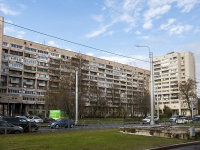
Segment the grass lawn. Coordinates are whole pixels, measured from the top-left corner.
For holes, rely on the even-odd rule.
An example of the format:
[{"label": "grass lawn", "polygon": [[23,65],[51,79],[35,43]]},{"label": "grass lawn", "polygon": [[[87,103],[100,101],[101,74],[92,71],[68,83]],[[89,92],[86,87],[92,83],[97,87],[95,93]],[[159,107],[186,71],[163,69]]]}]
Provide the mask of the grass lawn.
[{"label": "grass lawn", "polygon": [[176,143],[180,143],[189,142],[189,140],[171,139],[162,138],[154,137],[140,136],[138,135],[124,134],[118,131],[118,129],[106,129],[102,130],[78,130],[74,131],[74,130],[64,132],[50,133],[32,133],[16,134],[0,135],[0,149],[3,150],[141,150],[154,147],[173,144]]}]

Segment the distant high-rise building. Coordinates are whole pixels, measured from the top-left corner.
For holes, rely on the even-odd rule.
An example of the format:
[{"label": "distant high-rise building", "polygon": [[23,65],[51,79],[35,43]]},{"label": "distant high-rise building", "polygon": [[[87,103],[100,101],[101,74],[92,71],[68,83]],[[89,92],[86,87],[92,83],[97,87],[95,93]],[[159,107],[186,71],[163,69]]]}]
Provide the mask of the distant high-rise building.
[{"label": "distant high-rise building", "polygon": [[[135,93],[139,92],[143,92],[144,89],[149,89],[149,82],[150,72],[147,70],[123,64],[86,55],[77,53],[70,51],[25,40],[3,35],[3,19],[1,16],[0,21],[0,78],[0,115],[26,115],[30,114],[35,115],[39,114],[45,116],[47,113],[47,108],[45,108],[45,93],[47,89],[57,89],[59,85],[60,76],[70,76],[74,75],[74,68],[80,61],[84,62],[84,66],[81,67],[82,80],[86,81],[83,86],[91,87],[91,84],[96,83],[104,96],[101,96],[106,100],[107,106],[106,115],[109,115],[113,110],[115,114],[119,110],[123,112],[126,111],[126,115],[135,112],[136,108],[132,106],[137,104],[135,101],[136,100]],[[91,103],[96,99],[88,99],[88,95],[86,95],[84,101],[85,110],[89,110]],[[137,105],[138,111],[140,109]]]},{"label": "distant high-rise building", "polygon": [[186,115],[191,115],[186,102],[182,99],[181,98],[179,94],[179,83],[183,83],[187,81],[189,77],[190,78],[196,81],[196,76],[195,61],[193,53],[189,52],[177,53],[179,52],[173,52],[163,56],[156,57],[153,59],[154,63],[154,89],[155,105],[156,107],[157,97],[158,95],[159,105],[159,110],[163,110],[164,106],[167,106],[171,108],[173,112],[173,114]]}]

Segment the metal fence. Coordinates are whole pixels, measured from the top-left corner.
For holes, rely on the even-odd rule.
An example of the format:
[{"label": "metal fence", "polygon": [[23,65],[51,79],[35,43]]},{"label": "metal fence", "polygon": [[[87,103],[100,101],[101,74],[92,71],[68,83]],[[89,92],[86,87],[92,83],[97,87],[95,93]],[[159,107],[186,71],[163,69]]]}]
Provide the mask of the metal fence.
[{"label": "metal fence", "polygon": [[[50,128],[50,126],[48,126],[48,123],[40,123],[38,124],[39,128],[36,132],[60,132],[70,130],[85,130],[102,129],[117,129],[121,127],[126,127],[143,126],[149,126],[149,124],[143,124],[143,122],[139,121],[130,120],[126,120],[117,122],[113,120],[104,121],[100,120],[97,120],[90,122],[86,120],[80,120],[75,126],[71,126],[68,124],[61,126],[56,127],[58,128]],[[1,127],[1,123],[0,126],[0,134],[6,134],[13,133],[13,131],[9,130],[8,127],[8,123],[5,121],[4,123],[5,125]],[[163,122],[159,122],[159,125],[178,125],[174,122],[164,121]],[[200,121],[196,121],[192,123],[199,124],[200,126]],[[30,130],[29,132],[35,132]],[[4,129],[1,129],[2,128]]]}]

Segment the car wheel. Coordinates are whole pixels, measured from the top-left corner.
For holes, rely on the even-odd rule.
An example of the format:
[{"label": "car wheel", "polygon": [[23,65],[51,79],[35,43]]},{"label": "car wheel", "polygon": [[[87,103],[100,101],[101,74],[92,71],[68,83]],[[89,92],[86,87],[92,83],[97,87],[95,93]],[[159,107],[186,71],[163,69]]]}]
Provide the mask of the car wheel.
[{"label": "car wheel", "polygon": [[58,129],[59,127],[58,123],[56,126],[55,124],[55,128]]},{"label": "car wheel", "polygon": [[72,124],[71,123],[70,128],[73,128],[74,126],[74,124]]},{"label": "car wheel", "polygon": [[17,130],[13,133],[18,134],[22,133],[18,130]]}]

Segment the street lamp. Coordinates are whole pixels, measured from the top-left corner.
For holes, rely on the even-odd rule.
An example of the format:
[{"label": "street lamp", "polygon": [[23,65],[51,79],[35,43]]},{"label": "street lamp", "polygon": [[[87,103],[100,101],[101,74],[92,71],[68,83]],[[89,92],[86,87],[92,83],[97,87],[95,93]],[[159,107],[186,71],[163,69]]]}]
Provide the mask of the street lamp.
[{"label": "street lamp", "polygon": [[151,120],[150,125],[154,125],[155,124],[154,119],[154,82],[153,67],[153,52],[151,52],[149,47],[148,46],[140,45],[134,45],[137,47],[144,47],[148,48],[149,52],[150,64],[150,69],[151,73],[150,78],[151,92],[150,96],[151,94]]},{"label": "street lamp", "polygon": [[76,102],[75,100],[76,109],[75,122],[76,126],[78,123],[78,69],[75,70],[76,74]]}]

